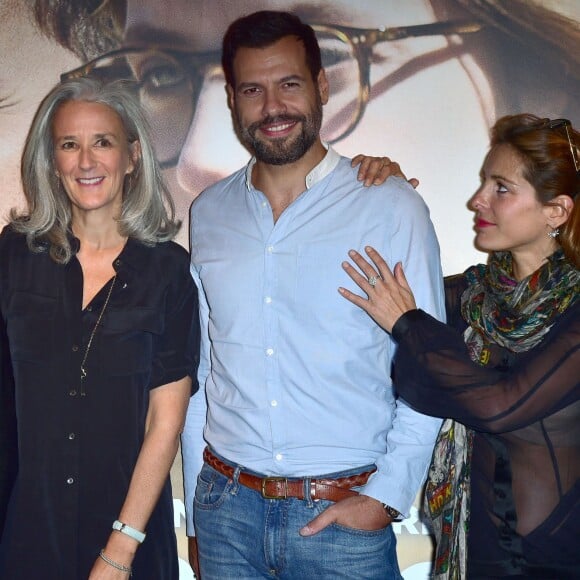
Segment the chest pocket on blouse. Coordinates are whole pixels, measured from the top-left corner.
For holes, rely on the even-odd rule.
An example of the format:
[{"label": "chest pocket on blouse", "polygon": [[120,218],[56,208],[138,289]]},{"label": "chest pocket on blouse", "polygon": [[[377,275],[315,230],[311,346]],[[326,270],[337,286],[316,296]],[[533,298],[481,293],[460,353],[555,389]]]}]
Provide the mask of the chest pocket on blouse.
[{"label": "chest pocket on blouse", "polygon": [[34,363],[49,361],[53,358],[54,354],[55,335],[54,330],[56,322],[57,298],[38,295],[27,292],[16,291],[9,301],[6,316],[6,324],[10,347],[12,361],[24,361]]},{"label": "chest pocket on blouse", "polygon": [[118,309],[110,308],[102,319],[102,326],[96,334],[101,334],[98,351],[102,369],[105,374],[115,376],[149,372],[153,364],[159,339],[164,329],[163,314],[155,309],[144,307],[128,307],[130,308]]}]

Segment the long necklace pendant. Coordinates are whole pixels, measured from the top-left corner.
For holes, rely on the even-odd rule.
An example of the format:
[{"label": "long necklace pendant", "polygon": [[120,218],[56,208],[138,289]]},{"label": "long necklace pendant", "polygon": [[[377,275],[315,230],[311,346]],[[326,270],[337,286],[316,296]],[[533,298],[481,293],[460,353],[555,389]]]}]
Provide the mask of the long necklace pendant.
[{"label": "long necklace pendant", "polygon": [[103,317],[105,311],[109,302],[116,279],[116,273],[112,279],[106,298],[96,322],[90,335],[80,367],[80,393],[81,397],[87,396],[84,385],[84,380],[87,375],[84,365],[86,363],[88,355],[92,345],[94,337]]},{"label": "long necklace pendant", "polygon": [[80,394],[81,398],[86,396],[85,385],[84,379],[86,378],[87,374],[83,366],[80,367],[81,372],[80,383]]}]

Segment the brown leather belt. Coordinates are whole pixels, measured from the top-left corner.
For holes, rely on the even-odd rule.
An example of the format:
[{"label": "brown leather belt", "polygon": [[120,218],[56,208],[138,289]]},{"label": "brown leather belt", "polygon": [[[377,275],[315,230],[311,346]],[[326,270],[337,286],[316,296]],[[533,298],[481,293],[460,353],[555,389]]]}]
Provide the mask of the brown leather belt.
[{"label": "brown leather belt", "polygon": [[[266,499],[283,499],[292,498],[305,499],[305,480],[281,477],[266,477],[262,478],[245,472],[240,472],[238,479],[239,483],[258,492]],[[314,500],[321,499],[336,502],[346,498],[358,495],[358,492],[349,488],[365,485],[370,475],[377,469],[350,476],[333,479],[329,478],[315,478],[309,479],[309,497]],[[225,463],[215,456],[207,447],[203,454],[204,461],[221,474],[229,478],[233,477],[235,468]]]}]

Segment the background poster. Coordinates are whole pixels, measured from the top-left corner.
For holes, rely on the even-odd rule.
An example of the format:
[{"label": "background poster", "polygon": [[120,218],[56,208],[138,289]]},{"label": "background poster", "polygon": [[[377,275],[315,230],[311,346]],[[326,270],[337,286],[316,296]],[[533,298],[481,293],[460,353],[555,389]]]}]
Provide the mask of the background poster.
[{"label": "background poster", "polygon": [[[576,0],[311,0],[295,1],[253,0],[0,0],[0,226],[7,221],[10,208],[24,206],[19,181],[20,155],[29,124],[42,97],[58,80],[60,75],[89,63],[79,73],[137,80],[139,96],[150,117],[157,152],[184,225],[178,241],[187,247],[187,210],[195,196],[209,184],[244,165],[249,155],[238,143],[233,133],[219,63],[220,40],[228,23],[240,15],[263,8],[290,10],[317,27],[331,85],[330,103],[325,109],[325,136],[345,155],[359,154],[387,155],[399,162],[408,175],[420,178],[419,190],[429,206],[440,241],[444,272],[451,275],[486,257],[472,247],[472,220],[465,204],[478,185],[480,167],[487,148],[489,128],[498,117],[510,113],[531,112],[541,116],[569,118],[577,128],[580,121],[580,2]],[[431,543],[415,509],[410,519],[397,525],[400,565],[406,580],[427,578]],[[187,559],[179,458],[172,469],[176,514],[175,521],[182,559]],[[194,577],[184,560],[182,578]]]}]

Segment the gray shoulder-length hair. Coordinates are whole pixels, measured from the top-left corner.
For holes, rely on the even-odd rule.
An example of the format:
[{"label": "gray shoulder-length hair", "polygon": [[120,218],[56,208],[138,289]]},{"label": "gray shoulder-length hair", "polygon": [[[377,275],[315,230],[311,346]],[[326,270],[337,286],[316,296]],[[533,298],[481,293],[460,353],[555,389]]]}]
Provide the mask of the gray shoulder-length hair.
[{"label": "gray shoulder-length hair", "polygon": [[118,113],[130,144],[139,141],[141,154],[135,163],[134,171],[125,177],[121,214],[118,219],[119,232],[123,235],[136,239],[147,245],[172,239],[180,228],[180,222],[176,221],[173,201],[164,183],[152,146],[147,122],[141,108],[132,91],[131,83],[124,81],[106,83],[90,78],[80,78],[65,81],[58,85],[45,97],[36,114],[27,137],[22,157],[21,174],[23,187],[28,206],[27,211],[21,215],[12,209],[11,220],[13,228],[26,235],[29,248],[34,252],[44,251],[48,246],[51,258],[59,263],[68,263],[73,253],[70,242],[72,212],[70,201],[57,175],[55,161],[52,127],[55,113],[62,104],[71,101],[95,102],[110,107]]}]

